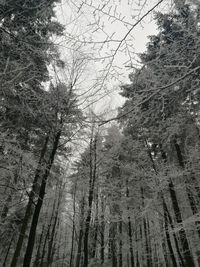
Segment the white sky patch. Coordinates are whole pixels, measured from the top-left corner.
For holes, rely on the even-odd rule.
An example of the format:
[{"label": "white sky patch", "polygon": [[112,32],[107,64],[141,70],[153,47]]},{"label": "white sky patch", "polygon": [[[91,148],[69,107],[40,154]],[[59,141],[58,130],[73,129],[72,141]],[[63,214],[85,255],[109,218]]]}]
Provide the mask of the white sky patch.
[{"label": "white sky patch", "polygon": [[[157,31],[157,27],[153,17],[154,13],[152,12],[125,37],[126,34],[139,19],[159,1],[151,0],[132,1],[128,0],[118,1],[113,0],[105,1],[101,1],[97,0],[93,1],[75,1],[76,3],[64,0],[62,0],[57,9],[58,20],[66,27],[65,36],[59,43],[62,53],[63,60],[66,60],[73,51],[82,54],[88,58],[89,63],[85,69],[85,73],[82,74],[82,79],[80,84],[81,92],[89,91],[82,96],[89,98],[82,103],[85,108],[92,105],[95,111],[110,113],[108,116],[112,116],[114,110],[122,104],[123,100],[118,94],[120,84],[129,83],[128,74],[132,71],[130,67],[135,67],[139,66],[139,62],[138,53],[144,52],[147,44],[149,35],[155,35]],[[154,11],[165,11],[171,4],[171,0],[166,0]],[[120,42],[124,38],[124,42]]]}]

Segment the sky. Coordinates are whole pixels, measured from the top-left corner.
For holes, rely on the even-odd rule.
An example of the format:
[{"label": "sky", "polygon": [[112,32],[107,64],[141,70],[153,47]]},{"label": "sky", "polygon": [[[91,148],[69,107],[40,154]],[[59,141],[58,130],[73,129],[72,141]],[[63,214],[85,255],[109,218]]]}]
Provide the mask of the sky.
[{"label": "sky", "polygon": [[[106,112],[108,117],[113,115],[124,100],[118,95],[120,85],[129,82],[128,76],[134,67],[140,66],[139,62],[138,54],[145,51],[149,35],[155,35],[157,32],[157,27],[153,18],[155,14],[152,12],[127,35],[127,38],[124,37],[134,24],[149,10],[159,1],[157,0],[111,0],[105,1],[93,0],[79,0],[75,1],[63,0],[57,7],[57,15],[58,19],[65,27],[65,37],[59,43],[64,61],[70,61],[69,59],[74,57],[85,57],[87,62],[84,63],[82,77],[80,77],[79,87],[81,88],[81,92],[89,91],[82,96],[83,106],[86,110],[89,105],[98,113]],[[159,5],[156,11],[167,11],[171,5],[171,0],[164,0],[163,4]],[[119,43],[123,38],[125,38],[125,42]],[[87,95],[87,100],[84,99]]]}]

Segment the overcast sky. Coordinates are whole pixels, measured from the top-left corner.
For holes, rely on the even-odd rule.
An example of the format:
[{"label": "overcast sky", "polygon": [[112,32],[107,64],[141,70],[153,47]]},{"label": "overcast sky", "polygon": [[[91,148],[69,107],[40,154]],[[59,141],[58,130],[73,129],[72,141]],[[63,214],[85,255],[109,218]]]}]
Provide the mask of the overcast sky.
[{"label": "overcast sky", "polygon": [[[79,47],[81,52],[85,53],[91,59],[85,70],[81,81],[82,90],[91,87],[91,92],[96,93],[93,97],[88,99],[85,103],[86,106],[92,99],[94,102],[94,106],[101,110],[106,109],[110,109],[110,114],[112,114],[112,109],[114,109],[122,104],[122,100],[118,95],[119,85],[128,82],[128,75],[132,70],[127,66],[134,65],[138,65],[138,59],[137,54],[145,51],[146,45],[148,41],[148,36],[156,34],[157,25],[153,19],[154,13],[152,12],[139,24],[134,28],[120,47],[114,57],[112,57],[116,50],[119,44],[119,40],[122,40],[133,24],[158,2],[154,0],[144,0],[138,1],[125,0],[121,1],[111,0],[104,6],[105,1],[84,1],[85,4],[81,6],[79,1],[75,1],[76,5],[72,2],[66,0],[62,0],[57,9],[57,13],[59,21],[66,26],[66,37],[60,42],[62,49],[62,55],[66,61],[69,57],[69,53],[73,54],[72,49]],[[166,11],[171,5],[171,0],[165,0],[163,4],[158,6],[157,11]],[[95,84],[97,77],[98,79],[97,86]],[[100,83],[104,89],[99,86]]]}]

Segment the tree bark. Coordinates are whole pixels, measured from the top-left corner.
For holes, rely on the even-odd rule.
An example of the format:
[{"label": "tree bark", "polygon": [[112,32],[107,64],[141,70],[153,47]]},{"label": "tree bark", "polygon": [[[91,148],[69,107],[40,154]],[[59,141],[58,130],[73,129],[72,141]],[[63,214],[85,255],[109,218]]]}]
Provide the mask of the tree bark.
[{"label": "tree bark", "polygon": [[146,252],[147,258],[147,267],[152,267],[152,261],[151,252],[149,240],[148,233],[146,218],[143,218],[143,225],[144,229],[145,241]]},{"label": "tree bark", "polygon": [[138,230],[136,225],[135,236],[135,240],[137,245],[136,254],[136,266],[139,267],[140,267],[139,252],[139,245],[138,242],[139,244],[138,239],[138,233],[137,229]]},{"label": "tree bark", "polygon": [[[147,263],[147,267],[152,267],[152,260],[150,248],[151,245],[149,243],[148,233],[147,226],[146,218],[144,216],[143,221],[143,226],[144,230],[145,242],[146,254],[147,260],[146,265]],[[145,188],[141,187],[141,193],[142,203],[142,207],[145,208],[144,197],[144,189]]]},{"label": "tree bark", "polygon": [[117,263],[116,248],[116,241],[115,243],[116,236],[115,238],[116,234],[116,225],[117,227],[116,223],[112,222],[111,221],[109,232],[109,237],[110,247],[109,258],[111,258],[112,263],[112,267],[117,267],[118,261]]},{"label": "tree bark", "polygon": [[[130,256],[131,262],[131,267],[134,267],[134,260],[133,245],[132,231],[132,227],[131,220],[130,216],[128,214],[128,229],[129,245]],[[128,179],[126,182],[126,197],[129,198],[129,192],[128,183]],[[129,205],[127,205],[127,209],[129,213]]]},{"label": "tree bark", "polygon": [[56,228],[58,219],[58,215],[59,203],[57,209],[56,214],[54,219],[53,228],[51,233],[50,240],[48,249],[47,258],[47,266],[50,266],[52,261],[51,262],[52,258],[53,252],[52,253],[54,239],[56,231]]},{"label": "tree bark", "polygon": [[173,267],[178,267],[177,263],[176,262],[176,258],[174,253],[173,248],[170,237],[169,231],[168,214],[168,210],[165,202],[163,199],[163,203],[164,219],[164,226],[165,232],[168,248],[170,253],[170,257],[172,262]]},{"label": "tree bark", "polygon": [[6,267],[6,264],[10,250],[14,237],[14,235],[13,233],[11,240],[10,239],[9,245],[7,249],[5,257],[3,263],[3,267]]},{"label": "tree bark", "polygon": [[[187,267],[188,266],[195,267],[195,266],[192,255],[190,250],[188,241],[187,236],[185,230],[182,225],[181,231],[180,229],[179,231],[180,241],[182,246],[184,259]],[[183,222],[181,212],[179,207],[177,198],[176,194],[172,180],[170,180],[169,185],[169,189],[171,198],[176,220],[177,223],[182,224]]]},{"label": "tree bark", "polygon": [[51,224],[49,224],[48,227],[47,232],[45,236],[44,243],[43,241],[42,253],[40,261],[40,265],[37,265],[41,267],[43,266],[44,259],[45,257],[46,249],[45,251],[46,247],[47,241],[49,237],[49,233]]},{"label": "tree bark", "polygon": [[[170,252],[170,256],[174,267],[178,266],[177,265],[175,256],[173,250],[171,242],[169,233],[168,220],[172,229],[173,230],[174,230],[174,227],[172,219],[167,207],[162,190],[161,190],[159,195],[160,195],[162,206],[163,206],[164,216],[165,231],[168,247]],[[152,166],[156,175],[158,175],[158,172],[153,158],[147,141],[146,139],[145,141],[147,149],[147,152],[152,163]],[[180,252],[178,241],[176,236],[174,232],[173,233],[173,235],[176,247],[182,266],[185,266],[182,256]],[[160,149],[162,158],[165,163],[167,162],[167,158],[166,154],[162,148],[162,146],[160,143]],[[156,182],[159,186],[159,183],[156,178]]]},{"label": "tree bark", "polygon": [[[190,250],[188,241],[186,233],[184,228],[182,227],[181,231],[180,229],[179,232],[179,233],[181,244],[183,251],[183,255],[186,266],[191,266],[191,267],[195,266],[193,259],[193,257]],[[171,178],[170,177],[169,184],[169,190],[173,208],[175,215],[176,221],[177,223],[182,224],[183,222],[181,212],[179,206],[178,201],[173,183]],[[184,160],[182,156],[180,148],[175,139],[174,142],[174,143],[177,154],[179,165],[182,167],[184,167]],[[165,163],[167,161],[167,157],[165,152],[164,152],[161,147],[161,151],[162,157]],[[169,213],[168,211],[168,215],[169,217]]]},{"label": "tree bark", "polygon": [[[55,209],[56,201],[56,194],[55,192],[55,196],[54,198],[52,210],[50,219],[47,229],[43,244],[43,247],[42,244],[42,240],[41,239],[40,248],[42,246],[42,252],[41,250],[42,253],[40,259],[40,265],[38,261],[38,265],[37,263],[35,267],[39,267],[38,266],[42,267],[43,265],[46,251],[45,248],[46,250],[47,241],[49,238],[51,226],[52,222]],[[48,214],[49,205],[52,205],[52,203],[48,202],[48,204],[45,216],[46,218]],[[45,223],[44,221],[43,230],[43,234],[44,236]]]},{"label": "tree bark", "polygon": [[[84,267],[87,267],[88,265],[88,242],[90,226],[91,216],[93,199],[94,195],[94,188],[96,177],[96,156],[97,158],[96,149],[97,137],[95,137],[93,145],[93,138],[91,138],[90,143],[90,177],[89,186],[88,205],[88,210],[86,219],[85,224],[84,244]],[[93,158],[94,155],[94,160]]]},{"label": "tree bark", "polygon": [[22,224],[16,247],[11,263],[10,267],[16,267],[17,265],[18,259],[20,255],[23,243],[29,220],[32,214],[32,208],[35,196],[35,192],[38,186],[38,181],[40,177],[40,174],[43,169],[44,160],[47,149],[47,147],[49,140],[49,136],[47,136],[44,143],[43,148],[41,151],[41,153],[37,168],[36,170],[34,179],[31,192],[29,194],[29,198],[25,213],[25,215]]},{"label": "tree bark", "polygon": [[[58,189],[58,197],[57,201],[56,212],[55,209],[56,208],[53,208],[52,213],[52,222],[53,220],[53,215],[54,217],[54,221],[52,226],[52,230],[50,236],[50,240],[48,245],[47,262],[47,266],[51,266],[53,255],[53,251],[52,253],[54,240],[55,238],[56,230],[59,214],[59,210],[61,202],[62,196],[62,189],[61,187],[59,188],[59,182],[58,182],[56,187],[60,189]],[[56,204],[57,190],[55,190],[55,206]],[[54,212],[55,213],[55,217],[54,214]]]},{"label": "tree bark", "polygon": [[73,266],[74,250],[74,239],[75,227],[75,223],[76,207],[76,190],[77,184],[75,184],[75,186],[73,196],[73,213],[72,228],[72,232],[71,245],[70,260],[70,265],[68,266],[72,267]]},{"label": "tree bark", "polygon": [[101,264],[105,263],[104,262],[104,233],[105,229],[104,214],[104,204],[103,195],[101,198],[101,223],[100,230],[101,228],[100,233],[100,247],[101,245],[100,252]]},{"label": "tree bark", "polygon": [[40,235],[39,242],[36,255],[35,260],[33,266],[34,267],[38,267],[39,265],[40,257],[40,253],[42,242],[43,237],[44,233],[44,224],[42,230],[42,231]]},{"label": "tree bark", "polygon": [[[94,223],[94,239],[92,251],[92,258],[95,258],[97,245],[98,231],[99,223],[98,218],[99,214],[98,209],[99,211],[98,202],[98,192],[97,193],[95,198],[96,200],[96,211]],[[98,189],[97,187],[97,192],[98,190]]]},{"label": "tree bark", "polygon": [[122,237],[122,219],[120,214],[119,229],[119,239],[120,237],[119,244],[119,267],[122,267],[123,263],[122,246],[123,248]]},{"label": "tree bark", "polygon": [[23,267],[29,267],[31,263],[32,256],[35,239],[36,231],[39,217],[41,208],[42,206],[45,193],[45,191],[47,180],[48,177],[55,157],[59,142],[61,134],[61,130],[59,130],[55,137],[55,139],[53,143],[53,147],[50,156],[49,161],[47,164],[44,175],[42,177],[42,181],[41,185],[38,199],[33,216],[30,230],[29,235],[28,242],[25,254],[23,265]]},{"label": "tree bark", "polygon": [[[188,198],[193,215],[197,214],[198,212],[198,208],[197,208],[195,199],[193,193],[188,186],[190,186],[190,183],[189,185],[186,178],[186,190]],[[177,155],[179,165],[184,171],[185,165],[184,159],[180,147],[176,140],[174,140],[174,144]],[[197,228],[197,231],[200,238],[200,223],[199,221],[195,221],[195,224]],[[193,179],[196,184],[195,178],[194,176]],[[197,188],[199,187],[194,187]],[[198,189],[197,192],[198,194]]]},{"label": "tree bark", "polygon": [[53,240],[52,246],[52,250],[49,260],[49,265],[47,266],[51,267],[54,261],[54,259],[56,251],[56,243],[59,243],[57,239],[58,231],[57,229],[59,229],[60,220],[59,217],[58,217],[56,226],[54,235]]},{"label": "tree bark", "polygon": [[79,267],[81,258],[81,257],[82,241],[84,232],[83,231],[84,218],[85,202],[85,198],[83,197],[81,204],[81,211],[80,224],[79,228],[80,226],[79,233],[78,246],[77,251],[76,262],[75,266],[78,267]]},{"label": "tree bark", "polygon": [[[64,267],[65,258],[66,256],[65,252],[67,248],[67,236],[68,230],[67,232],[67,227],[65,227],[64,236],[65,236],[64,241],[64,248],[62,256],[62,262],[61,267]],[[62,229],[61,230],[62,232]]]}]

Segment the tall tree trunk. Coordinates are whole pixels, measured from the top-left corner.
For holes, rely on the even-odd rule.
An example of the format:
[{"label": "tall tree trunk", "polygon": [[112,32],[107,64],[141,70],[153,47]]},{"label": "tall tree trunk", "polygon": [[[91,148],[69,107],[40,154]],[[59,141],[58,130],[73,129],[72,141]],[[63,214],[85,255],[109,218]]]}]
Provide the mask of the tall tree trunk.
[{"label": "tall tree trunk", "polygon": [[138,240],[139,242],[138,233],[138,229],[136,228],[138,228],[136,224],[135,235],[135,240],[137,249],[136,250],[136,267],[140,267],[139,252],[139,243]]},{"label": "tall tree trunk", "polygon": [[[152,259],[150,251],[150,245],[149,241],[148,232],[146,219],[144,216],[143,221],[144,234],[145,240],[146,255],[147,259],[147,265],[145,266],[150,267],[152,266]],[[142,207],[145,208],[144,197],[144,189],[145,188],[141,187],[141,193],[142,203]]]},{"label": "tall tree trunk", "polygon": [[176,262],[176,258],[174,253],[173,248],[170,237],[169,230],[170,230],[169,228],[168,217],[169,219],[168,215],[168,211],[165,201],[163,201],[163,205],[164,217],[164,226],[165,232],[168,248],[170,253],[170,257],[172,262],[172,266],[174,267],[178,267],[177,263]]},{"label": "tall tree trunk", "polygon": [[[59,187],[58,182],[56,187],[59,188],[59,189],[58,190],[58,197],[56,211],[53,209],[52,214],[52,218],[55,212],[54,221],[52,227],[52,231],[51,231],[49,244],[48,248],[47,259],[47,266],[49,266],[51,265],[53,252],[52,252],[54,240],[56,232],[57,222],[58,222],[59,210],[61,202],[62,196],[62,190],[61,186],[60,189]],[[55,197],[56,200],[57,191],[56,189]]]},{"label": "tall tree trunk", "polygon": [[165,210],[166,214],[167,218],[166,216],[166,221],[169,221],[169,224],[172,230],[174,240],[176,249],[178,254],[181,266],[185,266],[186,267],[185,263],[184,262],[184,258],[182,256],[179,246],[179,242],[176,236],[173,222],[172,218],[168,209],[166,203],[164,199],[164,196],[163,198],[164,202],[163,203],[163,207]]},{"label": "tall tree trunk", "polygon": [[95,199],[96,197],[96,211],[94,223],[94,239],[92,251],[92,258],[95,258],[97,246],[98,231],[99,223],[98,218],[99,214],[98,209],[99,211],[98,202],[98,187],[97,189],[97,193]]},{"label": "tall tree trunk", "polygon": [[42,267],[43,265],[44,260],[45,256],[46,250],[45,251],[46,247],[47,241],[49,237],[50,228],[51,224],[49,224],[48,227],[47,232],[45,236],[45,238],[43,244],[41,257],[40,261],[40,265],[38,266]]},{"label": "tall tree trunk", "polygon": [[153,248],[154,251],[151,252],[153,252],[152,255],[153,259],[152,257],[153,260],[152,261],[155,267],[159,267],[160,266],[159,261],[158,252],[157,254],[158,250],[157,245],[158,244],[154,243]]},{"label": "tall tree trunk", "polygon": [[17,265],[18,259],[20,255],[24,239],[28,224],[29,221],[32,214],[32,208],[34,201],[36,190],[38,188],[38,184],[41,172],[43,170],[43,166],[47,149],[48,142],[49,140],[49,136],[47,136],[44,143],[43,148],[41,151],[40,157],[37,168],[36,170],[34,179],[31,192],[29,194],[29,198],[25,213],[25,215],[22,224],[19,235],[15,251],[13,255],[13,256],[10,267],[16,267]]},{"label": "tall tree trunk", "polygon": [[[165,231],[168,229],[165,229],[165,218],[167,218],[165,214],[163,217],[164,217],[164,221],[159,220],[161,221],[159,223],[160,227],[161,241],[163,253],[163,255],[166,267],[169,267],[168,252],[166,245],[167,239],[166,237],[165,239]],[[168,224],[167,222],[167,226],[168,228]],[[167,245],[168,247],[168,244]]]},{"label": "tall tree trunk", "polygon": [[[197,208],[195,199],[193,193],[189,187],[190,187],[190,183],[189,185],[186,177],[186,190],[188,197],[188,198],[193,215],[197,214],[198,212],[198,208]],[[185,164],[183,156],[179,145],[176,140],[174,140],[174,144],[177,155],[179,165],[184,171],[185,165]],[[195,221],[196,227],[197,225],[197,231],[200,238],[200,221]],[[194,176],[192,180],[196,183],[195,178]],[[197,189],[197,193],[199,192]]]},{"label": "tall tree trunk", "polygon": [[[129,244],[129,248],[131,263],[131,267],[134,267],[134,260],[133,245],[132,231],[132,227],[130,215],[128,215],[128,232]],[[129,198],[129,192],[128,183],[128,179],[126,182],[126,197]],[[127,209],[129,213],[130,208],[129,210],[129,205],[127,205]]]},{"label": "tall tree trunk", "polygon": [[7,249],[5,257],[3,263],[3,267],[6,267],[6,264],[10,250],[14,237],[14,235],[13,233],[11,240],[10,239],[9,245]]},{"label": "tall tree trunk", "polygon": [[153,266],[153,259],[152,248],[152,244],[151,240],[152,242],[151,231],[150,226],[150,222],[148,218],[148,215],[146,219],[147,229],[148,238],[149,248],[150,262]]},{"label": "tall tree trunk", "polygon": [[128,218],[128,228],[129,244],[130,258],[131,262],[130,260],[131,264],[131,267],[134,267],[134,259],[133,246],[132,231],[132,226],[130,216]]},{"label": "tall tree trunk", "polygon": [[111,222],[109,232],[109,239],[110,245],[109,258],[111,259],[112,263],[112,267],[117,267],[117,260],[116,251],[117,251],[115,239],[116,239],[116,226],[117,226],[115,222]]},{"label": "tall tree trunk", "polygon": [[42,181],[41,185],[38,199],[33,216],[30,230],[29,235],[28,242],[25,254],[23,265],[23,267],[29,267],[31,263],[32,256],[35,239],[36,231],[39,217],[41,208],[42,206],[45,193],[45,191],[47,180],[48,177],[55,157],[59,142],[61,134],[61,130],[59,130],[55,137],[53,144],[53,147],[50,156],[49,161],[47,164],[44,175],[42,177]]},{"label": "tall tree trunk", "polygon": [[150,246],[148,233],[147,224],[146,218],[143,218],[143,225],[144,229],[145,241],[146,252],[147,258],[147,267],[152,267],[152,259],[151,250]]},{"label": "tall tree trunk", "polygon": [[40,235],[39,242],[36,254],[35,260],[33,266],[34,267],[38,267],[39,265],[40,257],[41,249],[42,241],[44,233],[44,230],[45,226],[43,225],[41,234]]},{"label": "tall tree trunk", "polygon": [[142,266],[145,265],[146,265],[144,258],[145,260],[145,256],[144,256],[146,251],[144,250],[145,246],[143,244],[143,226],[142,222],[140,223],[139,224],[139,233],[140,239],[142,244],[140,248],[141,249],[140,254],[140,259]]},{"label": "tall tree trunk", "polygon": [[130,267],[129,258],[129,253],[127,253],[127,267]]},{"label": "tall tree trunk", "polygon": [[[43,244],[41,257],[40,261],[40,265],[38,266],[42,267],[43,265],[46,252],[47,241],[48,241],[50,233],[52,223],[55,209],[56,203],[56,191],[55,194],[53,204],[50,220],[48,225],[46,234],[44,240]],[[47,210],[46,217],[48,212],[48,207]],[[49,207],[49,203],[48,201],[48,205]],[[45,227],[45,222],[44,225]]]},{"label": "tall tree trunk", "polygon": [[74,238],[75,228],[75,224],[76,208],[76,189],[77,183],[75,186],[73,197],[73,213],[72,228],[72,232],[71,245],[70,260],[70,265],[68,266],[72,267],[73,265],[74,249]]},{"label": "tall tree trunk", "polygon": [[[62,265],[63,253],[61,252],[65,251],[65,238],[63,243],[63,236],[65,236],[65,232],[63,228],[62,230],[62,221],[60,217],[59,223],[60,222],[58,227],[57,225],[57,235],[59,235],[57,242],[55,242],[55,244],[57,247],[56,246],[55,251],[57,251],[57,260],[58,258],[60,263],[59,266],[61,267]],[[65,228],[67,228],[66,226]]]},{"label": "tall tree trunk", "polygon": [[82,242],[84,232],[83,231],[84,218],[85,206],[85,199],[84,196],[81,202],[81,213],[80,220],[79,233],[78,246],[77,251],[76,262],[75,266],[78,267],[79,267],[81,258]]},{"label": "tall tree trunk", "polygon": [[[191,267],[195,266],[192,255],[190,250],[188,241],[186,233],[183,227],[179,232],[180,239],[183,252],[184,259],[186,266],[191,266]],[[170,178],[169,185],[169,190],[173,208],[175,214],[176,222],[180,224],[183,224],[181,212],[179,206],[175,190],[172,180]],[[175,140],[174,142],[175,146],[178,156],[180,163],[183,167],[184,163],[183,158],[179,158],[181,152],[179,147]],[[162,145],[161,148],[161,154],[164,161],[165,162],[167,161],[167,157],[165,152],[162,149]],[[152,161],[154,162],[150,151],[149,150],[149,154],[150,156]],[[157,173],[157,171],[154,163],[155,172]],[[168,213],[168,219],[169,217],[169,211]],[[147,140],[146,142],[146,143],[148,147]],[[176,149],[179,148],[179,150]]]},{"label": "tall tree trunk", "polygon": [[56,214],[54,219],[53,228],[50,236],[50,240],[48,249],[47,258],[47,266],[50,266],[51,265],[51,261],[53,253],[52,251],[53,247],[54,237],[55,237],[56,229],[58,218],[58,213],[59,207],[57,207],[57,209]]},{"label": "tall tree trunk", "polygon": [[87,267],[88,265],[88,244],[89,232],[90,228],[91,214],[91,207],[89,207],[88,213],[85,223],[85,227],[84,242],[84,267]]},{"label": "tall tree trunk", "polygon": [[104,262],[104,237],[105,227],[104,208],[104,200],[102,195],[101,200],[101,220],[100,225],[101,223],[100,228],[100,252],[101,264],[105,263]]},{"label": "tall tree trunk", "polygon": [[[67,236],[68,230],[67,232],[67,227],[65,227],[64,236],[65,236],[64,241],[64,248],[62,256],[62,262],[61,267],[64,267],[65,257],[66,257],[67,243]],[[62,228],[60,231],[62,232]]]},{"label": "tall tree trunk", "polygon": [[[194,260],[193,262],[193,257],[190,250],[188,241],[187,236],[185,230],[182,225],[182,227],[179,231],[180,240],[183,250],[183,254],[186,265],[187,266],[195,267]],[[170,180],[169,185],[169,189],[171,198],[176,220],[177,223],[182,224],[183,222],[181,212],[179,207],[177,198],[174,186],[172,180]]]},{"label": "tall tree trunk", "polygon": [[88,265],[88,242],[90,226],[91,216],[93,199],[94,195],[94,188],[96,177],[96,160],[97,154],[96,149],[97,137],[95,137],[93,145],[93,138],[91,138],[90,143],[90,177],[89,186],[88,205],[88,210],[86,219],[85,224],[84,244],[84,267],[87,267]]},{"label": "tall tree trunk", "polygon": [[119,224],[119,267],[122,267],[123,263],[122,246],[123,248],[122,237],[122,219],[120,214],[120,220],[118,224]]},{"label": "tall tree trunk", "polygon": [[[168,220],[172,229],[174,229],[173,221],[167,207],[162,190],[161,190],[159,194],[160,199],[161,197],[161,202],[163,207],[164,215],[164,219],[165,231],[168,247],[170,252],[170,256],[174,267],[176,267],[177,266],[176,259],[171,242],[169,233]],[[152,155],[147,141],[145,138],[145,143],[147,148],[147,152],[152,163],[152,167],[157,177],[158,173],[158,172]],[[178,241],[174,231],[173,234],[173,235],[176,247],[182,266],[185,266],[182,256],[180,251]],[[166,164],[167,158],[166,154],[162,148],[162,146],[160,143],[160,148],[162,159]],[[156,177],[156,183],[159,187],[159,181]]]},{"label": "tall tree trunk", "polygon": [[50,255],[49,261],[49,265],[47,266],[51,267],[54,261],[54,259],[56,251],[56,243],[58,243],[57,237],[58,233],[58,230],[56,229],[59,229],[60,222],[60,218],[58,217],[56,226],[54,235],[52,247],[51,251],[52,251]]}]

